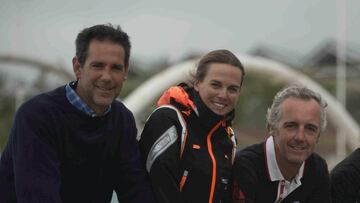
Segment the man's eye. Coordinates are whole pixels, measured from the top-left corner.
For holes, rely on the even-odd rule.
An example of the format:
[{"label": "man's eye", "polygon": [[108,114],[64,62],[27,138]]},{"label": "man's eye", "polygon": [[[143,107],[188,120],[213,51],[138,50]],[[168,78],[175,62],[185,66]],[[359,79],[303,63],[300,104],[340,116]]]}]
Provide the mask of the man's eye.
[{"label": "man's eye", "polygon": [[123,70],[123,66],[121,65],[117,65],[112,67],[114,68],[112,69],[119,70],[121,70],[119,71]]},{"label": "man's eye", "polygon": [[91,65],[93,66],[92,67],[96,68],[97,69],[104,67],[103,66],[103,64],[99,63],[95,63]]},{"label": "man's eye", "polygon": [[221,86],[217,83],[211,83],[211,86],[215,88],[219,88]]},{"label": "man's eye", "polygon": [[296,125],[294,124],[287,124],[286,123],[285,128],[290,129],[292,129],[296,127]]},{"label": "man's eye", "polygon": [[310,126],[306,127],[306,129],[314,133],[317,133],[318,129],[317,127],[313,126]]},{"label": "man's eye", "polygon": [[237,93],[238,92],[238,88],[229,88],[229,92],[232,93]]}]

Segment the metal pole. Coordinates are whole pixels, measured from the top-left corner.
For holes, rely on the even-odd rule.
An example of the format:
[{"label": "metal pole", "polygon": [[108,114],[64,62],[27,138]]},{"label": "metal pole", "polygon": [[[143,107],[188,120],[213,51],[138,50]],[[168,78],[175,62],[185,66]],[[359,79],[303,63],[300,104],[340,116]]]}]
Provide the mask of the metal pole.
[{"label": "metal pole", "polygon": [[[346,50],[347,28],[347,5],[346,0],[336,0],[337,16],[337,27],[336,60],[336,96],[339,102],[346,108]],[[346,136],[342,128],[337,128],[336,151],[336,155],[338,160],[343,159],[346,155]]]}]

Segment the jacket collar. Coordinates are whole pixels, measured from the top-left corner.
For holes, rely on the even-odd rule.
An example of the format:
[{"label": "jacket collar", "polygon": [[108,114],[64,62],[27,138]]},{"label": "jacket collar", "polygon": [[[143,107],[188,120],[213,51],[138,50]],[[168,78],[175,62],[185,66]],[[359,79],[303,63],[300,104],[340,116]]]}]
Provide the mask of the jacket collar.
[{"label": "jacket collar", "polygon": [[225,120],[227,126],[230,126],[235,114],[234,110],[225,116],[220,116],[211,111],[205,104],[201,99],[197,91],[195,91],[193,87],[191,87],[184,83],[182,83],[177,86],[171,87],[163,93],[163,94],[160,98],[157,103],[158,106],[169,104],[174,106],[184,113],[190,114],[193,113],[199,118],[202,125],[208,126],[212,126],[222,120]]}]

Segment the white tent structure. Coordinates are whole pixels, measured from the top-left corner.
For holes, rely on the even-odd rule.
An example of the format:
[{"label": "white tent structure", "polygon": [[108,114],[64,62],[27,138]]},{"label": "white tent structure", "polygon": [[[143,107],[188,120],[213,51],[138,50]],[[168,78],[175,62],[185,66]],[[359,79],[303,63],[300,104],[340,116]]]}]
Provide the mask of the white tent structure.
[{"label": "white tent structure", "polygon": [[[252,72],[256,72],[270,75],[272,79],[276,79],[279,80],[285,84],[297,84],[305,86],[318,92],[324,97],[328,104],[327,112],[329,121],[338,129],[345,131],[346,142],[351,149],[359,148],[360,127],[343,106],[328,92],[318,84],[305,75],[277,62],[262,58],[237,54],[238,58],[242,61],[247,73]],[[143,110],[161,94],[166,89],[170,86],[186,80],[189,74],[195,67],[197,60],[193,60],[176,65],[165,70],[152,77],[152,78],[146,81],[129,95],[127,97],[124,102],[134,114],[135,119],[142,115]]]}]

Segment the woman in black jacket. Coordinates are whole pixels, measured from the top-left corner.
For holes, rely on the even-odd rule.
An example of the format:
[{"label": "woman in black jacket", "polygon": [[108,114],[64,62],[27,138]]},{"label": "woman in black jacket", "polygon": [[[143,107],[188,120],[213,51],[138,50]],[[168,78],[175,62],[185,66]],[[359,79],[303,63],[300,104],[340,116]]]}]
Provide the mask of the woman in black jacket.
[{"label": "woman in black jacket", "polygon": [[231,171],[236,145],[234,133],[230,127],[234,116],[234,108],[240,94],[241,87],[245,73],[243,66],[236,56],[228,50],[215,50],[205,55],[200,61],[193,77],[191,85],[182,84],[170,88],[162,95],[158,102],[158,108],[151,114],[146,123],[140,139],[140,148],[151,179],[157,202],[167,202],[171,203],[182,202],[229,202],[231,197],[230,185]]}]

